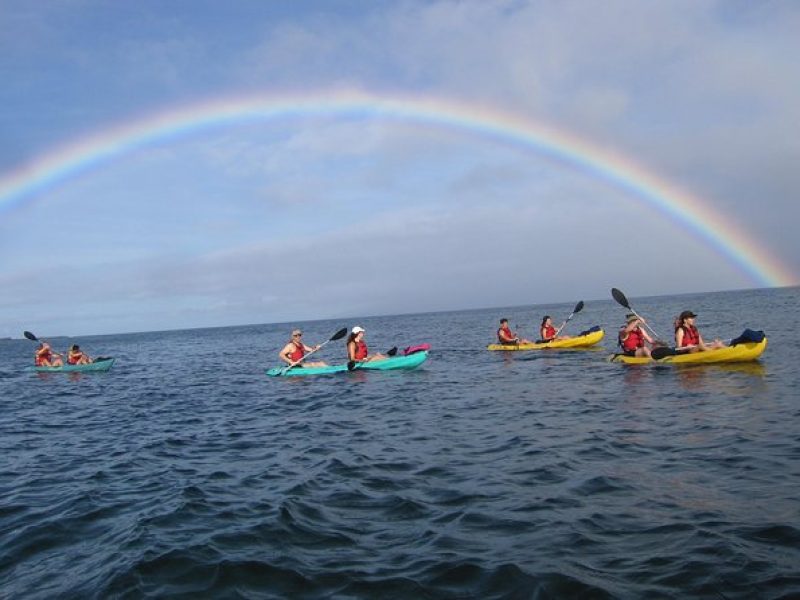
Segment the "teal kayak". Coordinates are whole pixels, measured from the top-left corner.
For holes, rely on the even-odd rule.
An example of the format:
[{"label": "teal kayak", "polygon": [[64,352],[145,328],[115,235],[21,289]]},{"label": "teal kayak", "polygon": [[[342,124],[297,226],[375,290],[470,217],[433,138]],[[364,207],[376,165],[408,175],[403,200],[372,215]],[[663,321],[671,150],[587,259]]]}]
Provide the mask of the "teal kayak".
[{"label": "teal kayak", "polygon": [[112,366],[115,360],[114,358],[107,358],[105,359],[96,360],[92,363],[71,365],[67,364],[60,366],[52,366],[48,367],[44,366],[35,366],[33,367],[36,372],[97,372],[108,371]]},{"label": "teal kayak", "polygon": [[[423,363],[427,359],[428,351],[421,351],[409,355],[390,357],[383,360],[364,362],[356,362],[352,370],[377,371],[404,369],[414,369]],[[348,371],[347,363],[322,367],[293,367],[287,371],[285,366],[268,369],[265,374],[272,377],[283,376],[301,376],[330,374]]]}]

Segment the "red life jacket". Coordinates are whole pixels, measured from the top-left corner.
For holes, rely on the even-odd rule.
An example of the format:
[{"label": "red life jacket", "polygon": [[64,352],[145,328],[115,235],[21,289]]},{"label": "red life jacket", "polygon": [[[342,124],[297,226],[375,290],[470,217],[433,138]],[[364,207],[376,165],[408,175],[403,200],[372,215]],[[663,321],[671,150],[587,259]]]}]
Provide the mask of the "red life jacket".
[{"label": "red life jacket", "polygon": [[50,350],[45,350],[36,353],[35,358],[35,366],[42,366],[50,362],[52,358],[52,354]]},{"label": "red life jacket", "polygon": [[[500,327],[497,332],[498,340],[500,344],[507,344],[514,343],[514,339],[515,337],[513,333],[507,325],[506,327]],[[506,336],[505,340],[501,335],[502,331]]]},{"label": "red life jacket", "polygon": [[549,325],[544,327],[544,334],[545,334],[542,338],[542,339],[547,340],[554,338],[556,334],[556,329],[551,325]]},{"label": "red life jacket", "polygon": [[682,326],[684,334],[682,340],[681,347],[691,346],[695,346],[699,344],[700,337],[699,332],[696,327],[692,326]]},{"label": "red life jacket", "polygon": [[623,341],[622,336],[624,331],[620,333],[619,341],[620,345],[624,351],[635,351],[636,349],[644,347],[645,339],[638,327],[628,333],[627,337]]},{"label": "red life jacket", "polygon": [[78,364],[78,361],[82,358],[83,354],[82,353],[74,354],[70,353],[67,359],[67,363],[71,365]]},{"label": "red life jacket", "polygon": [[366,343],[362,340],[355,342],[356,347],[354,355],[355,360],[362,360],[368,357],[368,349]]},{"label": "red life jacket", "polygon": [[294,342],[292,342],[295,346],[295,350],[291,352],[288,356],[292,362],[296,362],[303,358],[305,354],[305,350],[302,343],[299,345]]}]

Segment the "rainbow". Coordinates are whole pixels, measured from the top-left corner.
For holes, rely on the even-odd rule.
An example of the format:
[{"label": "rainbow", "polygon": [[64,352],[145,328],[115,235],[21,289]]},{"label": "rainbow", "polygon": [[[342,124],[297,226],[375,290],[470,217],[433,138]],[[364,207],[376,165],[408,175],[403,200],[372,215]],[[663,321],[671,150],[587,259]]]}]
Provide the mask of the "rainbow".
[{"label": "rainbow", "polygon": [[542,154],[609,183],[625,191],[679,224],[729,260],[756,284],[771,287],[797,284],[800,276],[763,248],[739,227],[710,206],[708,202],[657,177],[632,161],[562,130],[557,130],[524,117],[484,106],[470,105],[447,99],[370,93],[356,90],[331,90],[313,93],[240,96],[209,101],[167,111],[92,135],[57,149],[3,176],[0,180],[0,214],[39,196],[42,192],[126,154],[149,145],[177,139],[196,131],[250,121],[317,115],[390,119],[413,122],[428,126],[466,131],[492,140]]}]

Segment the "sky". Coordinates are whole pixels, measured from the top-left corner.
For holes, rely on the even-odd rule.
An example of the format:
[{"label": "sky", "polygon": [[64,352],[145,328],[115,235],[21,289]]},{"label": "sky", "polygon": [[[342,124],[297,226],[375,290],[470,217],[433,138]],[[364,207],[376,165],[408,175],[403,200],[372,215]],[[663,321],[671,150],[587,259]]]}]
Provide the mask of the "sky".
[{"label": "sky", "polygon": [[[606,299],[613,285],[632,297],[800,284],[800,209],[796,198],[800,184],[800,4],[796,2],[728,0],[487,1],[199,0],[112,2],[90,0],[0,0],[0,337],[19,337],[24,329],[43,335],[81,335],[264,323]],[[695,217],[694,224],[671,208],[680,201]],[[35,174],[55,172],[69,160],[76,166],[48,179]],[[356,110],[341,98],[363,98]],[[498,123],[512,124],[499,136]],[[621,166],[624,177],[607,175]],[[238,109],[223,119],[223,107]],[[259,105],[282,110],[257,112]]]}]

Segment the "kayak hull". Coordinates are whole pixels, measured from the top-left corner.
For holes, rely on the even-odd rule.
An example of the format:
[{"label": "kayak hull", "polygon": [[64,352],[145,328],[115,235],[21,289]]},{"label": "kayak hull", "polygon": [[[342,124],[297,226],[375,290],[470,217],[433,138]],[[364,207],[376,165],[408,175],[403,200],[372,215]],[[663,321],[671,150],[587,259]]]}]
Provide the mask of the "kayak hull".
[{"label": "kayak hull", "polygon": [[582,336],[578,336],[567,339],[556,340],[549,342],[541,342],[526,344],[507,345],[505,344],[488,344],[487,349],[491,351],[518,351],[575,348],[585,348],[593,346],[600,342],[604,336],[604,332],[602,329]]},{"label": "kayak hull", "polygon": [[705,351],[667,356],[658,360],[646,357],[631,357],[620,354],[616,354],[611,357],[611,362],[639,365],[644,364],[712,364],[746,362],[757,360],[765,351],[767,344],[767,337],[760,342],[739,343],[735,346],[731,346]]},{"label": "kayak hull", "polygon": [[33,367],[36,372],[100,372],[107,371],[113,366],[115,359],[113,358],[102,360],[98,360],[92,363],[86,364],[71,365],[67,364],[62,366],[53,366],[49,367],[43,366],[35,366]]},{"label": "kayak hull", "polygon": [[[389,357],[383,360],[364,362],[356,362],[353,370],[378,371],[409,369],[414,369],[423,363],[428,358],[428,351],[423,351],[404,356]],[[321,367],[309,367],[293,368],[286,371],[286,367],[279,367],[268,369],[266,375],[272,377],[290,377],[331,374],[349,371],[346,364]]]}]

